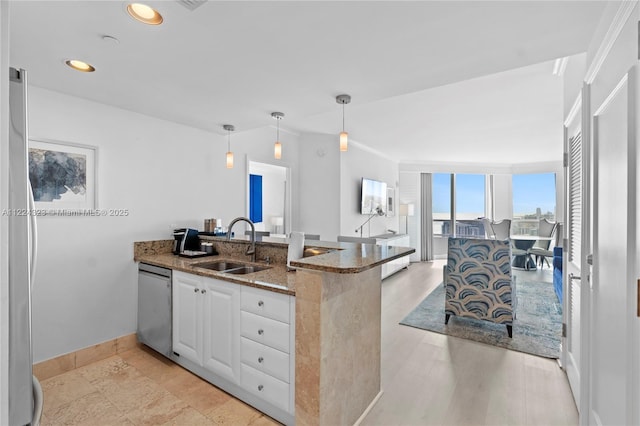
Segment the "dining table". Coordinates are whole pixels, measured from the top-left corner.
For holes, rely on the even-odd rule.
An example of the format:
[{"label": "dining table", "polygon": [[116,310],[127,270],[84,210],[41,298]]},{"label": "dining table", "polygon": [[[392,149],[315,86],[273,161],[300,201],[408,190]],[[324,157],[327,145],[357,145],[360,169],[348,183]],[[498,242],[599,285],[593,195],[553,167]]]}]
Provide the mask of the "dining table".
[{"label": "dining table", "polygon": [[514,255],[512,263],[513,267],[531,271],[537,269],[536,263],[528,252],[535,244],[538,241],[551,241],[554,237],[546,237],[531,235],[510,235],[510,239],[511,239],[515,248],[520,249],[526,252],[526,254],[520,255]]}]

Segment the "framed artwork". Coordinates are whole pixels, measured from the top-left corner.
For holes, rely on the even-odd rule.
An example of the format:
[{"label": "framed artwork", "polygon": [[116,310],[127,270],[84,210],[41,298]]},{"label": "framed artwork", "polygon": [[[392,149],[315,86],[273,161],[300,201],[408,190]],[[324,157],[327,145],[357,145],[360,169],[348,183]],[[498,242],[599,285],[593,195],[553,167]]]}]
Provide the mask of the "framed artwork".
[{"label": "framed artwork", "polygon": [[33,192],[36,209],[50,210],[55,209],[77,210],[86,209],[97,209],[97,147],[58,141],[29,139],[29,177]]},{"label": "framed artwork", "polygon": [[389,217],[393,217],[395,214],[395,188],[393,188],[387,187],[387,203],[386,216]]}]

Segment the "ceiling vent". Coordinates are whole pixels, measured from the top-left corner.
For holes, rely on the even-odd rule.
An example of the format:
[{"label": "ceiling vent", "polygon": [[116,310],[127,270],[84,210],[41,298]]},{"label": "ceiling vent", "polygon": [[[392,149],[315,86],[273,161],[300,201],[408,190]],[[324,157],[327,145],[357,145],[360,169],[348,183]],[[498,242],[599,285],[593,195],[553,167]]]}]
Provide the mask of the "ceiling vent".
[{"label": "ceiling vent", "polygon": [[178,3],[182,5],[188,9],[192,11],[199,7],[208,1],[209,0],[176,0]]}]

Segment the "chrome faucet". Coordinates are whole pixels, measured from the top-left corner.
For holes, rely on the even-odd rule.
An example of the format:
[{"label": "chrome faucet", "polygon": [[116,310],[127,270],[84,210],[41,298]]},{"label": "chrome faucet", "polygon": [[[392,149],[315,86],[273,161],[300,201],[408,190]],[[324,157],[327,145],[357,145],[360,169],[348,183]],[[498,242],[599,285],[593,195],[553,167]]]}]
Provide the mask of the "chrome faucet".
[{"label": "chrome faucet", "polygon": [[256,239],[255,234],[255,227],[253,222],[249,219],[245,217],[238,217],[233,219],[229,225],[227,233],[227,241],[230,241],[233,226],[240,221],[245,221],[250,225],[251,229],[250,241],[251,243],[247,250],[245,254],[252,256],[252,262],[256,262],[256,254],[255,243]]}]

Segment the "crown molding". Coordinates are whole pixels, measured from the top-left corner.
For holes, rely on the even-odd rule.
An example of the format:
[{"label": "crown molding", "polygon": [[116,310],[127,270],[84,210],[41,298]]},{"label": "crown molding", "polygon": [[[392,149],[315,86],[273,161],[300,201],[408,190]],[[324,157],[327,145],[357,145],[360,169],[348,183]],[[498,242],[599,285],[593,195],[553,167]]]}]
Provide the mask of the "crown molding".
[{"label": "crown molding", "polygon": [[585,82],[590,85],[595,79],[603,65],[606,58],[609,54],[613,46],[623,29],[633,10],[638,4],[637,0],[631,1],[623,1],[620,5],[590,65],[585,76]]},{"label": "crown molding", "polygon": [[522,174],[529,173],[562,172],[562,160],[552,161],[530,163],[518,163],[508,164],[486,163],[438,162],[399,163],[399,173],[457,173],[490,174]]},{"label": "crown molding", "polygon": [[569,127],[581,110],[582,104],[582,93],[580,92],[576,98],[566,118],[563,123],[565,127]]}]

